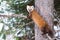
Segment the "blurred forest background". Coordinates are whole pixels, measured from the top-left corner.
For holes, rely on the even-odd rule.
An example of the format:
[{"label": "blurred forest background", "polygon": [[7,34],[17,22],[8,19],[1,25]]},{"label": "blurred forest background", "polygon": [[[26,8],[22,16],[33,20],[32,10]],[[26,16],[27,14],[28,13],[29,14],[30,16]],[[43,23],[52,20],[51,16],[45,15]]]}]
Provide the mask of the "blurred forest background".
[{"label": "blurred forest background", "polygon": [[[34,24],[31,19],[27,19],[26,17],[28,14],[27,10],[26,9],[26,5],[31,4],[29,5],[34,5],[34,0],[0,0],[0,40],[34,40],[34,33],[35,35],[34,30]],[[55,0],[54,3],[55,10],[54,11],[54,15],[53,13],[54,17],[55,18],[59,21],[57,22],[60,22],[59,18],[60,20],[60,0]]]}]

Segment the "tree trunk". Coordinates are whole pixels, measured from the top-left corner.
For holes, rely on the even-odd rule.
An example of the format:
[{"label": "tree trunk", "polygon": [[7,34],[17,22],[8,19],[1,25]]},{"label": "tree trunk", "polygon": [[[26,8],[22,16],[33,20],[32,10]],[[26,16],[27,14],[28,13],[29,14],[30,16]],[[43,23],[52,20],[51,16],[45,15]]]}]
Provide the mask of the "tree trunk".
[{"label": "tree trunk", "polygon": [[[54,5],[54,1],[52,0],[35,0],[35,6],[36,10],[40,13],[41,17],[42,15],[43,17],[51,28],[53,27],[53,14],[52,16]],[[37,26],[36,24],[35,27],[35,40],[49,40],[47,39],[41,35],[41,31],[40,30]]]}]

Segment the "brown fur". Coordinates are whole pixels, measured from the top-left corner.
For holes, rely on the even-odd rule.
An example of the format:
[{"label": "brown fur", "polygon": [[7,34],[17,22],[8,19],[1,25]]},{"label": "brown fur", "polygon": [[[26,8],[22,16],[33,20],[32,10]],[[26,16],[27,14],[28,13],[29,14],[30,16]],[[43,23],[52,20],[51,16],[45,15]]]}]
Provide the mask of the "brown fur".
[{"label": "brown fur", "polygon": [[37,11],[33,10],[33,11],[29,13],[29,18],[30,18],[36,23],[39,28],[43,33],[44,34],[48,33],[48,34],[51,38],[53,36],[53,32],[47,23],[43,18],[41,15],[39,15]]}]

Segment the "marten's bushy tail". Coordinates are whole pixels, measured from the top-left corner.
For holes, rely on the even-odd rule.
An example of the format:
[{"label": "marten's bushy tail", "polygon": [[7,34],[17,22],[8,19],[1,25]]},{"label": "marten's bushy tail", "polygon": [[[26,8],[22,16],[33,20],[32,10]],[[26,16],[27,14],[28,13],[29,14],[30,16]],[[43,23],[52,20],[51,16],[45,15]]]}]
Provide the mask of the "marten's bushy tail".
[{"label": "marten's bushy tail", "polygon": [[50,29],[49,29],[48,34],[52,39],[54,36],[53,31]]},{"label": "marten's bushy tail", "polygon": [[54,36],[52,29],[50,27],[49,28],[47,24],[42,30],[43,34],[48,34],[52,39]]}]

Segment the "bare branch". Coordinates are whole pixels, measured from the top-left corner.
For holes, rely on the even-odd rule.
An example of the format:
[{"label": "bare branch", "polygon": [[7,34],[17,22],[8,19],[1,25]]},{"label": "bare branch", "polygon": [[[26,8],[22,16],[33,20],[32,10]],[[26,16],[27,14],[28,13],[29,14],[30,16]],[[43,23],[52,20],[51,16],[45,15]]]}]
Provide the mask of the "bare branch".
[{"label": "bare branch", "polygon": [[27,18],[27,16],[25,16],[22,14],[16,14],[8,15],[0,14],[0,17],[20,17]]},{"label": "bare branch", "polygon": [[[35,23],[32,21],[30,22],[23,25],[24,26],[25,26]],[[18,24],[15,26],[19,26],[21,24]]]}]

